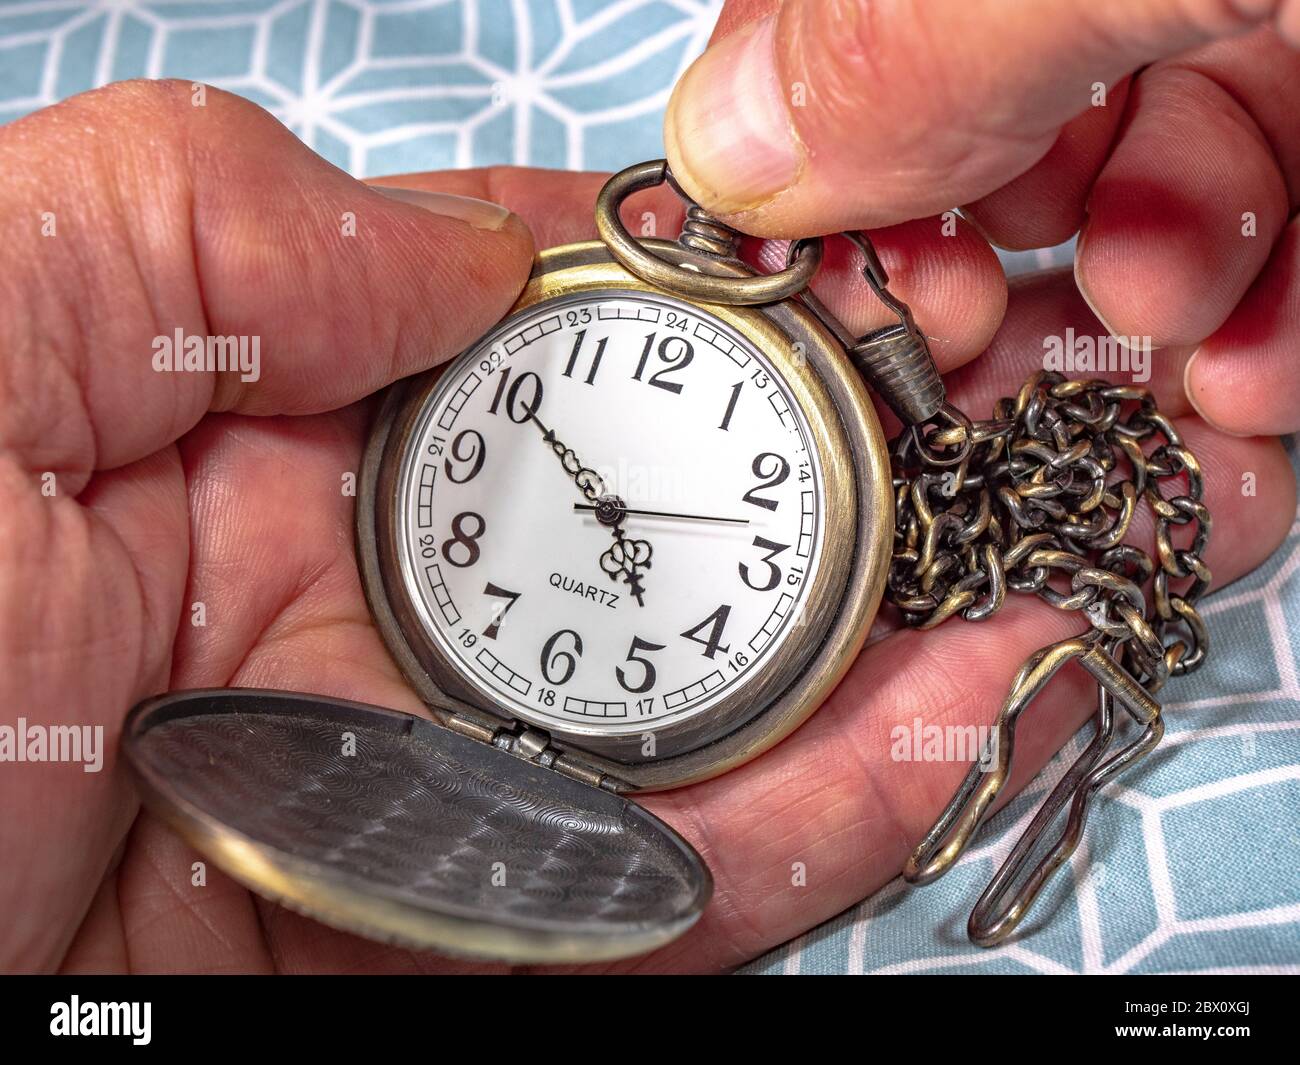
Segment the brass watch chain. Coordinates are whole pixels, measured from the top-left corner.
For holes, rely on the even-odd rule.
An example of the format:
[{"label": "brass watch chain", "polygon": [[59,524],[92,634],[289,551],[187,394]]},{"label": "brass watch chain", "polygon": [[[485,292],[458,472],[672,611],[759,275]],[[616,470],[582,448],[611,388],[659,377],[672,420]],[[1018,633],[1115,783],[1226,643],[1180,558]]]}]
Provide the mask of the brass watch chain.
[{"label": "brass watch chain", "polygon": [[[1090,626],[1084,634],[1037,650],[1017,673],[982,758],[970,770],[943,813],[911,855],[903,873],[908,882],[927,883],[953,867],[987,817],[1008,779],[1019,716],[1060,667],[1076,659],[1099,683],[1092,739],[1051,791],[972,910],[967,928],[973,942],[987,947],[1002,942],[1017,928],[1048,879],[1071,857],[1081,840],[1091,798],[1105,783],[1152,751],[1164,734],[1160,705],[1154,698],[1170,677],[1195,671],[1208,654],[1208,631],[1196,607],[1212,580],[1204,557],[1211,529],[1199,463],[1147,389],[1037,371],[1014,396],[997,401],[991,419],[975,422],[946,402],[944,387],[926,340],[906,305],[889,291],[887,274],[864,233],[842,233],[865,257],[864,278],[899,323],[854,339],[807,288],[821,260],[821,239],[792,242],[785,271],[740,279],[716,277],[675,267],[642,248],[619,221],[618,208],[631,192],[669,182],[689,205],[681,244],[734,264],[740,235],[702,212],[674,183],[663,160],[623,170],[603,188],[596,211],[601,237],[627,268],[676,293],[709,302],[755,304],[797,297],[839,338],[869,383],[906,425],[890,446],[895,508],[894,547],[885,595],[910,626],[929,629],[957,614],[976,623],[996,615],[1012,592],[1030,592],[1059,610],[1080,612]],[[1153,511],[1156,557],[1125,541],[1141,500]],[[1125,742],[1117,739],[1114,706],[1118,700],[1142,731]],[[1065,825],[1050,842],[1047,835],[1068,804]],[[1151,608],[1142,589],[1150,582]]]}]

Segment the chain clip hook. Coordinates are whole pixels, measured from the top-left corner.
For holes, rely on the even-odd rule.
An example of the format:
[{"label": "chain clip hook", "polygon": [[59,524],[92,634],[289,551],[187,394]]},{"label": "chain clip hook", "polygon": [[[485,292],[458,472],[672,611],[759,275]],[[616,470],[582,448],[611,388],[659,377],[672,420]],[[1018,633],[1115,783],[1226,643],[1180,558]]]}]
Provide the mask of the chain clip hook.
[{"label": "chain clip hook", "polygon": [[[964,853],[976,832],[985,822],[1011,773],[1016,726],[1022,713],[1065,664],[1075,660],[1097,680],[1099,701],[1094,737],[1051,792],[988,885],[970,915],[967,933],[978,946],[998,945],[1016,929],[1049,878],[1072,855],[1081,840],[1090,799],[1102,784],[1155,748],[1164,734],[1160,705],[1114,657],[1121,642],[1095,631],[1037,650],[1017,673],[986,748],[930,831],[909,857],[903,874],[908,883],[927,884],[949,870]],[[1113,704],[1118,701],[1144,729],[1139,737],[1103,762],[1114,733]],[[1010,890],[1067,802],[1072,806],[1065,827],[1017,891]]]}]

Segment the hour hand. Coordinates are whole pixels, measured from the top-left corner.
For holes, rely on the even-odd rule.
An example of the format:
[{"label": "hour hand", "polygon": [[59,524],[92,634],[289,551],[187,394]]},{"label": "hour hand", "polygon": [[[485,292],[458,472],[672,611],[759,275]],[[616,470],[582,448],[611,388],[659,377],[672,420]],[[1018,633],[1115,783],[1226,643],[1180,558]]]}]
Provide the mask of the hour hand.
[{"label": "hour hand", "polygon": [[556,436],[555,432],[544,424],[535,412],[530,412],[530,418],[536,424],[543,434],[543,441],[552,449],[559,459],[563,468],[573,481],[585,498],[594,502],[606,493],[604,483],[596,471],[583,465],[574,451]]}]

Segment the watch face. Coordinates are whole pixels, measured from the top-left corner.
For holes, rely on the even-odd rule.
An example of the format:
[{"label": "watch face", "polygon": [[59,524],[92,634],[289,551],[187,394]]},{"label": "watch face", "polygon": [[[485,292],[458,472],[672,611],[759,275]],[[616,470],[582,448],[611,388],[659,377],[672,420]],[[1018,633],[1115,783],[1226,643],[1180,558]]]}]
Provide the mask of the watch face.
[{"label": "watch face", "polygon": [[459,681],[481,701],[550,730],[586,737],[637,737],[755,699],[793,647],[810,638],[801,612],[822,559],[825,485],[814,436],[792,388],[755,343],[719,319],[688,303],[635,291],[601,290],[539,303],[507,320],[443,372],[414,418],[397,473],[396,546],[401,582],[428,637]]}]

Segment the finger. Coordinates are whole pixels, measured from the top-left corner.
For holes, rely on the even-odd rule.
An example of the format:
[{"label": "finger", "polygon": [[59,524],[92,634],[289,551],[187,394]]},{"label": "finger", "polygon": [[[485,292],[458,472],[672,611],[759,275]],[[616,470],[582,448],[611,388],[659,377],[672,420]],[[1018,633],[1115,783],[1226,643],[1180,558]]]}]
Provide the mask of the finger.
[{"label": "finger", "polygon": [[760,19],[771,15],[778,11],[784,0],[726,0],[714,26],[711,43],[720,41],[731,34]]},{"label": "finger", "polygon": [[[375,193],[315,156],[270,115],[240,98],[210,88],[199,107],[188,84],[133,81],[79,96],[0,129],[0,333],[0,445],[19,454],[29,469],[66,471],[76,491],[92,469],[123,466],[181,436],[208,409],[293,413],[336,408],[455,352],[501,317],[527,278],[532,243],[522,224],[495,205],[429,200],[428,211]],[[178,332],[185,338],[245,338],[238,372],[170,372]]]},{"label": "finger", "polygon": [[[1007,297],[1007,279],[994,251],[972,226],[951,212],[941,217],[922,219],[872,231],[869,235],[889,276],[889,291],[908,305],[928,340],[941,373],[970,361],[986,348],[1003,319]],[[813,290],[854,336],[898,322],[896,316],[876,297],[864,279],[861,255],[845,240],[828,240]],[[785,266],[786,242],[765,241],[756,259],[767,272]]]},{"label": "finger", "polygon": [[1052,247],[1064,242],[1078,232],[1086,217],[1086,204],[1093,184],[1107,159],[1125,111],[1130,79],[1124,78],[1112,88],[1098,90],[1086,112],[1066,123],[1047,154],[1027,171],[962,210],[991,242],[1006,249],[1023,250]]},{"label": "finger", "polygon": [[1044,369],[1062,372],[1071,377],[1104,377],[1119,383],[1142,385],[1152,392],[1163,412],[1176,417],[1193,411],[1183,388],[1184,370],[1193,349],[1185,346],[1151,351],[1125,348],[1114,340],[1079,292],[1069,267],[1011,278],[1005,320],[979,359],[945,377],[949,400],[975,417],[987,416],[997,399],[1014,393],[1029,372]]},{"label": "finger", "polygon": [[[1300,202],[1300,144],[1292,134],[1294,107],[1300,96],[1300,56],[1266,30],[1235,41],[1216,44],[1152,68],[1140,79],[1166,85],[1169,107],[1187,113],[1194,127],[1190,144],[1168,144],[1146,136],[1133,149],[1149,159],[1127,163],[1132,181],[1139,166],[1147,167],[1152,197],[1160,200],[1210,197],[1194,216],[1166,217],[1157,230],[1128,229],[1134,207],[1120,189],[1121,211],[1111,209],[1117,197],[1103,194],[1103,176],[1078,257],[1079,277],[1112,329],[1125,336],[1155,332],[1182,336],[1190,346],[1208,336],[1195,372],[1189,370],[1185,385],[1208,419],[1235,433],[1288,431],[1298,425],[1286,351],[1294,327],[1288,325],[1295,238],[1285,221]],[[1185,188],[1217,172],[1223,189]],[[1198,160],[1195,167],[1182,166],[1184,158]],[[1159,208],[1153,206],[1146,216],[1155,219]],[[1125,140],[1135,137],[1136,119]]]},{"label": "finger", "polygon": [[[538,249],[597,239],[595,208],[598,193],[609,176],[605,174],[497,166],[463,170],[413,173],[387,176],[371,181],[373,187],[396,187],[446,193],[487,200],[505,205],[527,225]],[[623,219],[632,233],[673,238],[679,232],[685,212],[680,199],[670,188],[663,186],[640,194],[624,206]]]},{"label": "finger", "polygon": [[712,45],[677,84],[665,118],[665,145],[675,176],[702,205],[758,236],[797,236],[884,225],[978,199],[1025,171],[1049,152],[1063,125],[1085,111],[1096,84],[1112,85],[1145,63],[1272,20],[1292,41],[1300,39],[1300,2],[1228,3],[1217,0],[1048,0],[1012,8],[1005,0],[860,1],[804,0],[752,22]]},{"label": "finger", "polygon": [[1205,418],[1225,431],[1239,435],[1287,433],[1300,429],[1300,387],[1296,373],[1296,353],[1300,346],[1300,221],[1293,220],[1286,228],[1263,271],[1225,325],[1200,346],[1186,366],[1185,387],[1188,396]]},{"label": "finger", "polygon": [[1152,67],[1137,78],[1129,98],[1130,117],[1093,189],[1076,257],[1078,284],[1114,336],[1149,339],[1154,346],[1198,344],[1222,325],[1259,273],[1290,212],[1292,197],[1273,145],[1252,112],[1252,92],[1264,93],[1263,84],[1252,86],[1234,76],[1232,66],[1265,65],[1278,76],[1266,95],[1297,98],[1292,86],[1300,76],[1300,55],[1282,45],[1272,33],[1265,33],[1208,51],[1237,57],[1231,62],[1194,55]]},{"label": "finger", "polygon": [[[978,233],[952,211],[942,216],[889,227],[869,234],[890,276],[891,292],[908,303],[931,344],[937,363],[944,372],[966,362],[985,349],[1002,318],[1006,299],[1006,277],[994,252]],[[378,179],[382,184],[487,198],[507,206],[527,223],[540,248],[597,239],[593,206],[606,175],[496,167],[487,169],[400,175]],[[861,259],[846,241],[828,241],[814,290],[849,329],[857,335],[894,321],[863,281]],[[621,216],[631,232],[671,239],[680,231],[683,214],[681,200],[667,188],[636,196],[625,204]],[[786,242],[756,242],[758,248],[744,248],[751,261],[767,273],[785,266]]]}]

